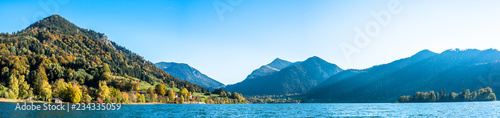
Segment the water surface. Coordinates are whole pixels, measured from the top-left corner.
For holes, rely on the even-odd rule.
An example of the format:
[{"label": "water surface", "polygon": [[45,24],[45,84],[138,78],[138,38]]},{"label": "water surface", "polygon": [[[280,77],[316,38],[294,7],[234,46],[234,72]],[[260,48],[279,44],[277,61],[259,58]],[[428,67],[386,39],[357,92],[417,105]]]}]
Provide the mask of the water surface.
[{"label": "water surface", "polygon": [[69,116],[74,117],[398,117],[402,116],[413,117],[453,117],[476,116],[500,116],[500,102],[455,102],[453,103],[407,103],[403,104],[387,103],[312,103],[290,104],[212,104],[206,105],[184,104],[168,104],[146,105],[122,105],[122,109],[115,111],[77,111],[73,110],[67,111],[24,111],[14,110],[17,103],[0,103],[0,115],[3,117],[65,117]]}]

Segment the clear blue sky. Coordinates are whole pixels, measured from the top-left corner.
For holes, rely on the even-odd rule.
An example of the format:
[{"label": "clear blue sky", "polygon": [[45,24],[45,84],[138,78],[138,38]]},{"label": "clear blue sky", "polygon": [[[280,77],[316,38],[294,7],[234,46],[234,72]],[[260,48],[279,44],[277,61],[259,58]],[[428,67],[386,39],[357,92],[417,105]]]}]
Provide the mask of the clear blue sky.
[{"label": "clear blue sky", "polygon": [[[109,39],[141,55],[146,59],[155,62],[165,61],[187,63],[209,76],[226,84],[231,84],[241,81],[254,70],[278,57],[290,61],[301,61],[312,56],[318,56],[345,69],[350,68],[362,69],[409,56],[423,49],[439,52],[453,48],[473,48],[484,49],[500,47],[500,12],[499,1],[491,0],[486,0],[479,3],[471,0],[441,1],[424,0],[420,1],[400,1],[399,5],[387,0],[344,0],[242,0],[238,3],[230,3],[225,0],[163,0],[159,1],[119,0],[112,1],[90,0],[79,1],[73,0],[16,0],[9,1],[1,0],[0,5],[0,32],[12,32],[21,30],[34,22],[52,14],[58,14],[81,27],[98,31],[106,34]],[[372,32],[369,42],[362,42],[355,43],[355,39],[361,39],[356,27],[366,34],[365,26],[376,26],[372,23],[378,23],[380,29],[369,27]],[[391,13],[390,21],[383,17],[384,27],[371,13]],[[214,6],[216,1],[220,1],[219,8],[232,10],[218,13]],[[395,6],[399,9],[398,13],[386,12]],[[346,48],[352,55],[341,50]]]}]

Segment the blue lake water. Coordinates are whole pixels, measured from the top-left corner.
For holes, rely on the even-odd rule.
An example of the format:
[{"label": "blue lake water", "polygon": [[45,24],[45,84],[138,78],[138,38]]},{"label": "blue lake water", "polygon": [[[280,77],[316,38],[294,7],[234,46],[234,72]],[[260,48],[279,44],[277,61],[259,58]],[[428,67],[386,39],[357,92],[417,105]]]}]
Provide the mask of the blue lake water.
[{"label": "blue lake water", "polygon": [[496,117],[500,116],[500,102],[459,102],[457,103],[407,103],[403,104],[387,103],[312,103],[290,104],[214,104],[206,105],[184,104],[168,104],[146,105],[122,105],[122,109],[115,111],[68,111],[23,111],[15,110],[16,103],[0,103],[0,116],[3,117],[88,117],[399,117],[403,116],[410,117],[453,117],[476,116],[492,116]]}]

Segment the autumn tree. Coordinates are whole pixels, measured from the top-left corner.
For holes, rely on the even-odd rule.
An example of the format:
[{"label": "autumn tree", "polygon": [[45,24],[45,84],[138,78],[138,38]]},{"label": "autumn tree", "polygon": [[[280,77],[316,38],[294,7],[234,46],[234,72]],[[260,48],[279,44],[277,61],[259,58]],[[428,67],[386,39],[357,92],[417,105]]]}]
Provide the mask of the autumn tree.
[{"label": "autumn tree", "polygon": [[184,102],[184,98],[182,96],[179,101],[180,104],[183,104]]},{"label": "autumn tree", "polygon": [[112,87],[110,87],[111,89],[111,96],[115,98],[117,101],[115,102],[120,103],[122,99],[122,94],[119,89],[116,89]]},{"label": "autumn tree", "polygon": [[146,90],[147,94],[151,95],[154,94],[154,90],[153,87],[151,87]]},{"label": "autumn tree", "polygon": [[155,88],[157,94],[159,94],[163,96],[166,94],[165,89],[165,88],[164,84],[160,83],[161,84],[157,84]]},{"label": "autumn tree", "polygon": [[19,82],[17,78],[16,78],[14,74],[12,74],[9,79],[10,79],[9,83],[9,87],[11,91],[12,90],[9,95],[9,97],[13,99],[17,99],[19,94],[19,85],[18,81]]},{"label": "autumn tree", "polygon": [[108,64],[104,64],[103,67],[103,71],[106,72],[111,72],[111,71]]},{"label": "autumn tree", "polygon": [[129,97],[128,93],[124,92],[122,92],[121,95],[122,95],[122,99],[124,103],[128,103],[129,101]]},{"label": "autumn tree", "polygon": [[144,95],[143,94],[139,96],[142,96],[140,98],[142,99],[140,99],[142,103],[145,103],[146,101],[146,99]]},{"label": "autumn tree", "polygon": [[67,96],[66,100],[67,98],[70,102],[75,103],[81,102],[80,101],[82,97],[82,93],[78,86],[79,85],[73,85],[69,82],[68,81],[66,92]]},{"label": "autumn tree", "polygon": [[181,97],[188,97],[189,92],[186,88],[182,88],[179,93]]},{"label": "autumn tree", "polygon": [[[30,86],[27,82],[26,80],[25,82],[25,76],[23,75],[22,74],[19,78],[19,96],[20,98],[24,98],[30,96]],[[32,96],[32,93],[31,94]]]},{"label": "autumn tree", "polygon": [[35,78],[33,82],[34,86],[34,91],[36,95],[44,96],[42,94],[43,89],[47,87],[48,86],[44,86],[44,82],[47,82],[48,84],[48,79],[46,73],[45,74],[45,69],[41,68],[39,68],[35,73]]},{"label": "autumn tree", "polygon": [[227,95],[225,91],[222,91],[220,94],[221,97],[226,97]]},{"label": "autumn tree", "polygon": [[108,87],[106,82],[104,81],[100,81],[99,83],[98,96],[100,99],[104,101],[108,98],[109,98],[110,92],[109,88]]},{"label": "autumn tree", "polygon": [[142,102],[141,96],[142,98],[141,94],[137,93],[135,95],[136,99]]},{"label": "autumn tree", "polygon": [[34,88],[30,88],[28,91],[28,97],[33,97],[34,96],[33,89]]},{"label": "autumn tree", "polygon": [[170,100],[174,100],[175,98],[175,91],[173,89],[169,89],[168,95]]},{"label": "autumn tree", "polygon": [[5,98],[12,99],[16,99],[17,96],[15,94],[12,89],[8,89],[7,92],[6,90],[4,94]]},{"label": "autumn tree", "polygon": [[84,103],[91,103],[92,97],[88,94],[87,94],[82,98],[84,99],[82,99]]},{"label": "autumn tree", "polygon": [[64,95],[67,95],[66,90],[68,87],[68,83],[66,83],[64,79],[59,79],[54,82],[53,82],[51,86],[52,86],[52,95],[53,97],[68,98]]},{"label": "autumn tree", "polygon": [[52,97],[52,93],[51,86],[48,82],[48,80],[47,82],[46,80],[42,82],[41,89],[41,97],[45,99],[50,101]]},{"label": "autumn tree", "polygon": [[152,94],[151,97],[151,102],[155,102],[158,101],[157,98],[157,94]]},{"label": "autumn tree", "polygon": [[116,98],[118,103],[122,103],[123,98],[122,94],[123,93],[119,91],[121,90],[117,90],[116,94]]},{"label": "autumn tree", "polygon": [[205,101],[206,104],[212,104],[213,103],[211,99],[210,98],[206,98]]}]

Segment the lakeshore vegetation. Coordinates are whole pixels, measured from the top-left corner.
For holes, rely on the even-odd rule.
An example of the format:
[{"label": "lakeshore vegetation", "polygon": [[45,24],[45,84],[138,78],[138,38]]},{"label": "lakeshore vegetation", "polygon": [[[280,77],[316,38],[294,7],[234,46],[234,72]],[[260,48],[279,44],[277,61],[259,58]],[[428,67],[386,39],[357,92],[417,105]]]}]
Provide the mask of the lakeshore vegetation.
[{"label": "lakeshore vegetation", "polygon": [[442,89],[438,92],[431,91],[429,92],[417,92],[412,96],[402,96],[398,99],[398,103],[419,102],[457,102],[478,101],[494,101],[496,100],[496,96],[493,92],[491,88],[487,87],[488,88],[482,88],[478,90],[478,92],[475,91],[471,93],[469,89],[464,89],[459,93],[458,94],[453,92],[448,93],[447,94],[446,89]]}]

